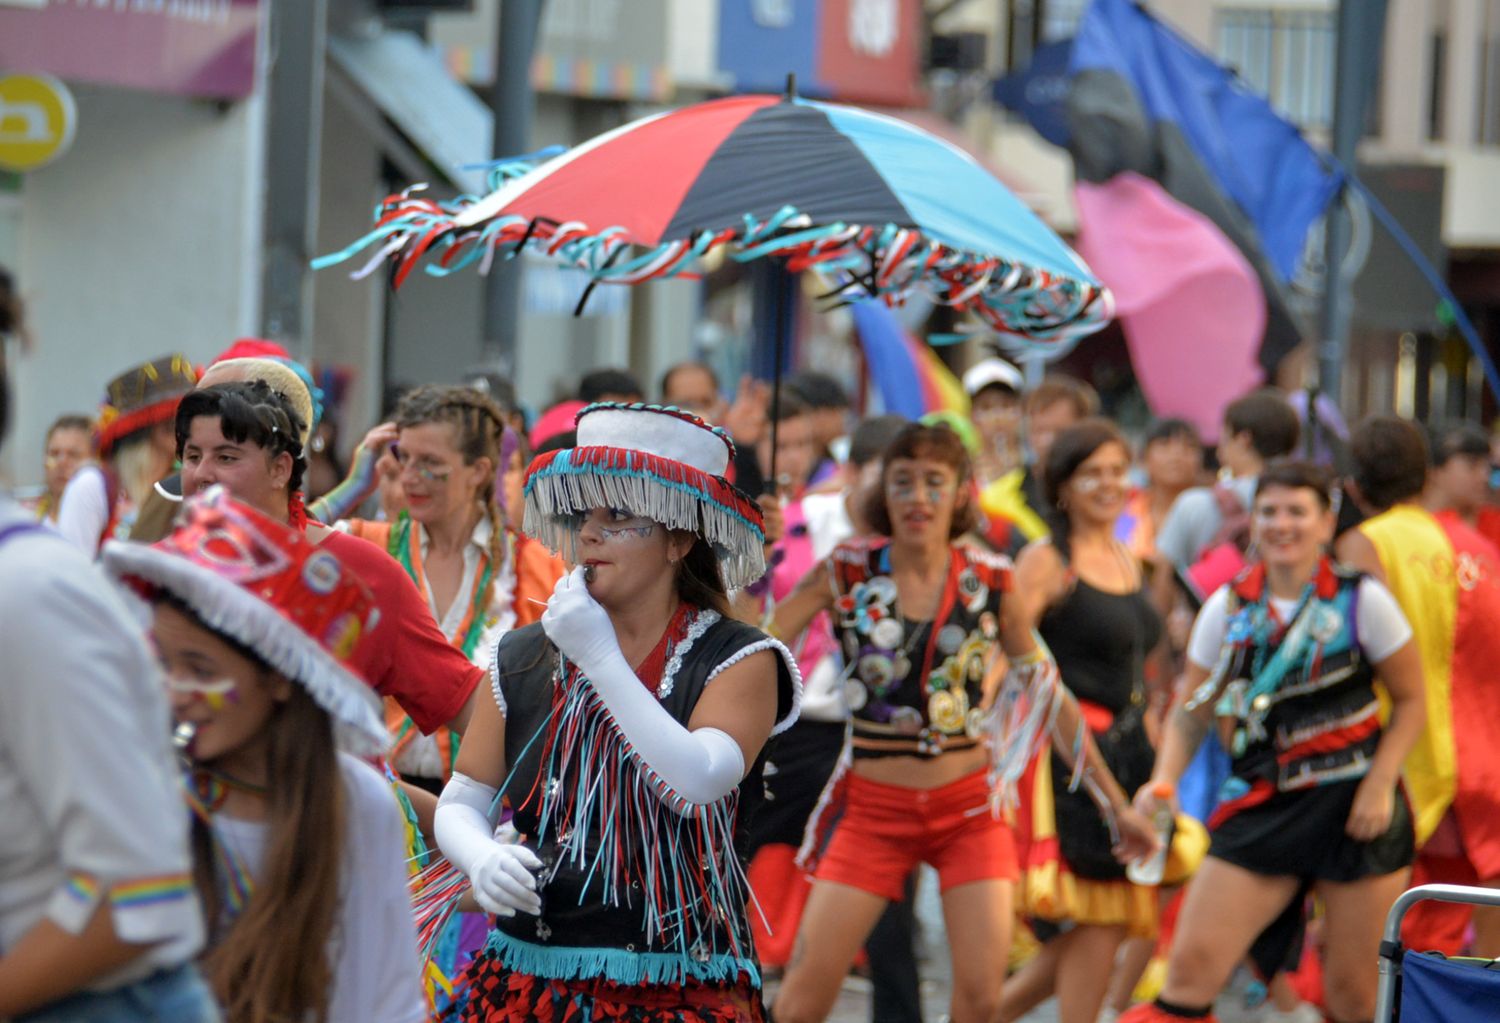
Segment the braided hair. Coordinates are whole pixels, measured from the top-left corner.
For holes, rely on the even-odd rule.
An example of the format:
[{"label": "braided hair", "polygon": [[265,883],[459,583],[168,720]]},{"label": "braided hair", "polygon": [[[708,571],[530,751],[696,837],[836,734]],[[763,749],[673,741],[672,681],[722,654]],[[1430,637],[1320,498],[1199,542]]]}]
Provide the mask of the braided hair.
[{"label": "braided hair", "polygon": [[488,608],[505,559],[505,524],[497,501],[496,480],[503,468],[501,458],[506,426],[504,414],[495,402],[477,389],[457,386],[422,385],[402,395],[393,419],[398,430],[430,423],[444,423],[454,427],[455,446],[467,466],[484,457],[490,461],[492,470],[476,493],[491,528],[488,551],[491,569],[486,589],[480,596],[478,607]]}]

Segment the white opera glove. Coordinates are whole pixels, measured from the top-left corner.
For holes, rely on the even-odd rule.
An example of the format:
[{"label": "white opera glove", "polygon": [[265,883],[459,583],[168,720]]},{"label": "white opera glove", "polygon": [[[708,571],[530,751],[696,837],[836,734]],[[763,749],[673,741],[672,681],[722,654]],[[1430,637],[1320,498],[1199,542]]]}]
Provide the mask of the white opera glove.
[{"label": "white opera glove", "polygon": [[489,811],[497,794],[496,790],[456,771],[442,791],[434,819],[434,832],[439,847],[448,860],[471,880],[476,900],[486,911],[500,917],[512,917],[517,912],[536,914],[542,910],[535,871],[542,869],[543,863],[530,849],[518,844],[507,844],[494,840]]},{"label": "white opera glove", "polygon": [[719,729],[707,727],[690,731],[672,717],[638,678],[621,652],[608,614],[588,593],[581,566],[558,581],[541,621],[547,635],[569,660],[575,663],[604,703],[635,751],[669,791],[662,794],[665,801],[679,811],[717,801],[737,788],[746,770],[743,751],[731,736]]}]

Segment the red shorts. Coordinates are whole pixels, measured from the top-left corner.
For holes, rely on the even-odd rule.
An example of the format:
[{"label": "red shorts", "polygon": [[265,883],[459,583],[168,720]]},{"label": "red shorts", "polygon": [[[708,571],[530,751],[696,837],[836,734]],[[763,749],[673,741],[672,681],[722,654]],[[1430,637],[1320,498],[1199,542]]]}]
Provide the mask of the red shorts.
[{"label": "red shorts", "polygon": [[968,883],[987,880],[1015,880],[1020,873],[1012,834],[1005,822],[995,819],[989,807],[990,793],[985,771],[980,771],[935,789],[916,789],[872,781],[852,773],[847,778],[847,801],[827,847],[818,862],[814,878],[848,885],[897,902],[904,897],[905,880],[918,863],[924,862],[938,870],[941,892]]}]

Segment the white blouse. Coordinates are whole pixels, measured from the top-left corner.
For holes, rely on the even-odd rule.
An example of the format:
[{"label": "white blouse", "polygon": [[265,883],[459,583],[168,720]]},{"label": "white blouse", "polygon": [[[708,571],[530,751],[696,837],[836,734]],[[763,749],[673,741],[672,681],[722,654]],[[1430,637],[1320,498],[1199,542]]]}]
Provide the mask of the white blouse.
[{"label": "white blouse", "polygon": [[[345,788],[347,833],[342,846],[339,905],[328,952],[332,976],[328,1023],[422,1023],[428,1016],[421,986],[415,926],[407,884],[405,823],[391,787],[373,768],[350,755],[338,754]],[[258,877],[266,854],[267,824],[235,819],[221,815],[215,816],[215,830],[253,877]]]}]

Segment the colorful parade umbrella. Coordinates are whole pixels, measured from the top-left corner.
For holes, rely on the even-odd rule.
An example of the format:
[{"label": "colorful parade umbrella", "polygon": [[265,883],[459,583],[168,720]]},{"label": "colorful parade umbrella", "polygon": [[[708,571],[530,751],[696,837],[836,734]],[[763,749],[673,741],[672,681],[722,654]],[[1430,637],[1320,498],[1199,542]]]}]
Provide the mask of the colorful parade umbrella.
[{"label": "colorful parade umbrella", "polygon": [[319,268],[380,246],[362,274],[389,260],[397,287],[419,264],[439,275],[530,249],[586,271],[593,283],[633,283],[692,272],[699,258],[722,247],[737,261],[776,256],[790,273],[816,269],[836,280],[839,300],[874,296],[894,304],[917,289],[936,302],[974,313],[995,330],[1041,339],[1064,339],[1092,333],[1112,318],[1111,295],[1072,251],[1001,183],[959,148],[898,119],[858,109],[803,99],[752,95],[720,99],[641,118],[517,174],[514,164],[501,169],[493,194],[440,203],[413,190],[390,197],[377,209],[377,227],[346,250],[314,261]]}]

